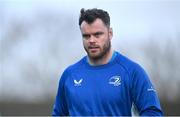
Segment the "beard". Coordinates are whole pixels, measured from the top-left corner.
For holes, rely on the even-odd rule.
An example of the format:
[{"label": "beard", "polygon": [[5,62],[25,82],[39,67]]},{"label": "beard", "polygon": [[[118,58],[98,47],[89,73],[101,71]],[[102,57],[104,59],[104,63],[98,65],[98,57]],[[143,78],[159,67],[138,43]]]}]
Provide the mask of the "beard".
[{"label": "beard", "polygon": [[[111,42],[109,41],[106,42],[108,43],[105,43],[102,47],[94,45],[95,46],[85,47],[84,45],[84,48],[87,53],[89,58],[95,61],[101,59],[105,56],[107,55],[107,54],[110,50],[111,46]],[[92,47],[94,47],[98,48],[98,52],[92,53],[91,50],[88,50]]]}]

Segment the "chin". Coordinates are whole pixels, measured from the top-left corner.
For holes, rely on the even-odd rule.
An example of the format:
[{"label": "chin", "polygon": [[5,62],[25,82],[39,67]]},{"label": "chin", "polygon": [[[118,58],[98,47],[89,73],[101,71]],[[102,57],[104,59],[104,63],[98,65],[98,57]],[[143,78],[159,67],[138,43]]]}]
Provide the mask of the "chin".
[{"label": "chin", "polygon": [[98,54],[89,54],[89,57],[92,59],[97,59],[101,58],[101,54],[97,53]]}]

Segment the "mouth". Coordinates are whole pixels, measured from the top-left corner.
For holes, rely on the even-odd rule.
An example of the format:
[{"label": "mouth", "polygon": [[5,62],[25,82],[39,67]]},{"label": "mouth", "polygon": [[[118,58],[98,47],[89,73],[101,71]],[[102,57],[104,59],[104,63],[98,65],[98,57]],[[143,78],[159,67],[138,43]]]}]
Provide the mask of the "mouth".
[{"label": "mouth", "polygon": [[96,46],[91,46],[87,48],[91,51],[90,52],[94,53],[95,52],[100,48]]}]

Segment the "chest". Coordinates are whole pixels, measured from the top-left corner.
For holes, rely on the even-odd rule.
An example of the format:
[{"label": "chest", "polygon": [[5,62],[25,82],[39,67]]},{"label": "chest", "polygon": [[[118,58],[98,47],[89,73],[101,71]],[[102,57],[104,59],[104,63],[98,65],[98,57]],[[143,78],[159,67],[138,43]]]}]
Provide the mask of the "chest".
[{"label": "chest", "polygon": [[127,98],[129,94],[129,79],[128,75],[125,71],[121,70],[111,70],[107,71],[99,70],[96,71],[92,70],[83,70],[85,71],[81,71],[73,73],[71,75],[68,79],[65,86],[66,93],[69,103],[77,105],[85,105],[83,104],[90,105],[94,104],[97,105],[98,103],[103,104],[107,104],[112,103],[120,104],[124,103]]}]

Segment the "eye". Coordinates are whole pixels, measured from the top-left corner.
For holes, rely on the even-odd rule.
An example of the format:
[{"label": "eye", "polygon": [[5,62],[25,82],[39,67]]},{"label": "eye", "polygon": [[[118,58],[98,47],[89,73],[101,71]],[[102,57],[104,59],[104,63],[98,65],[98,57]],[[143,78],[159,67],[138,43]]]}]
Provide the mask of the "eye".
[{"label": "eye", "polygon": [[103,32],[98,32],[93,35],[97,38],[99,38],[102,34],[103,36]]},{"label": "eye", "polygon": [[84,39],[89,39],[90,37],[90,35],[88,34],[84,34],[82,35]]}]

